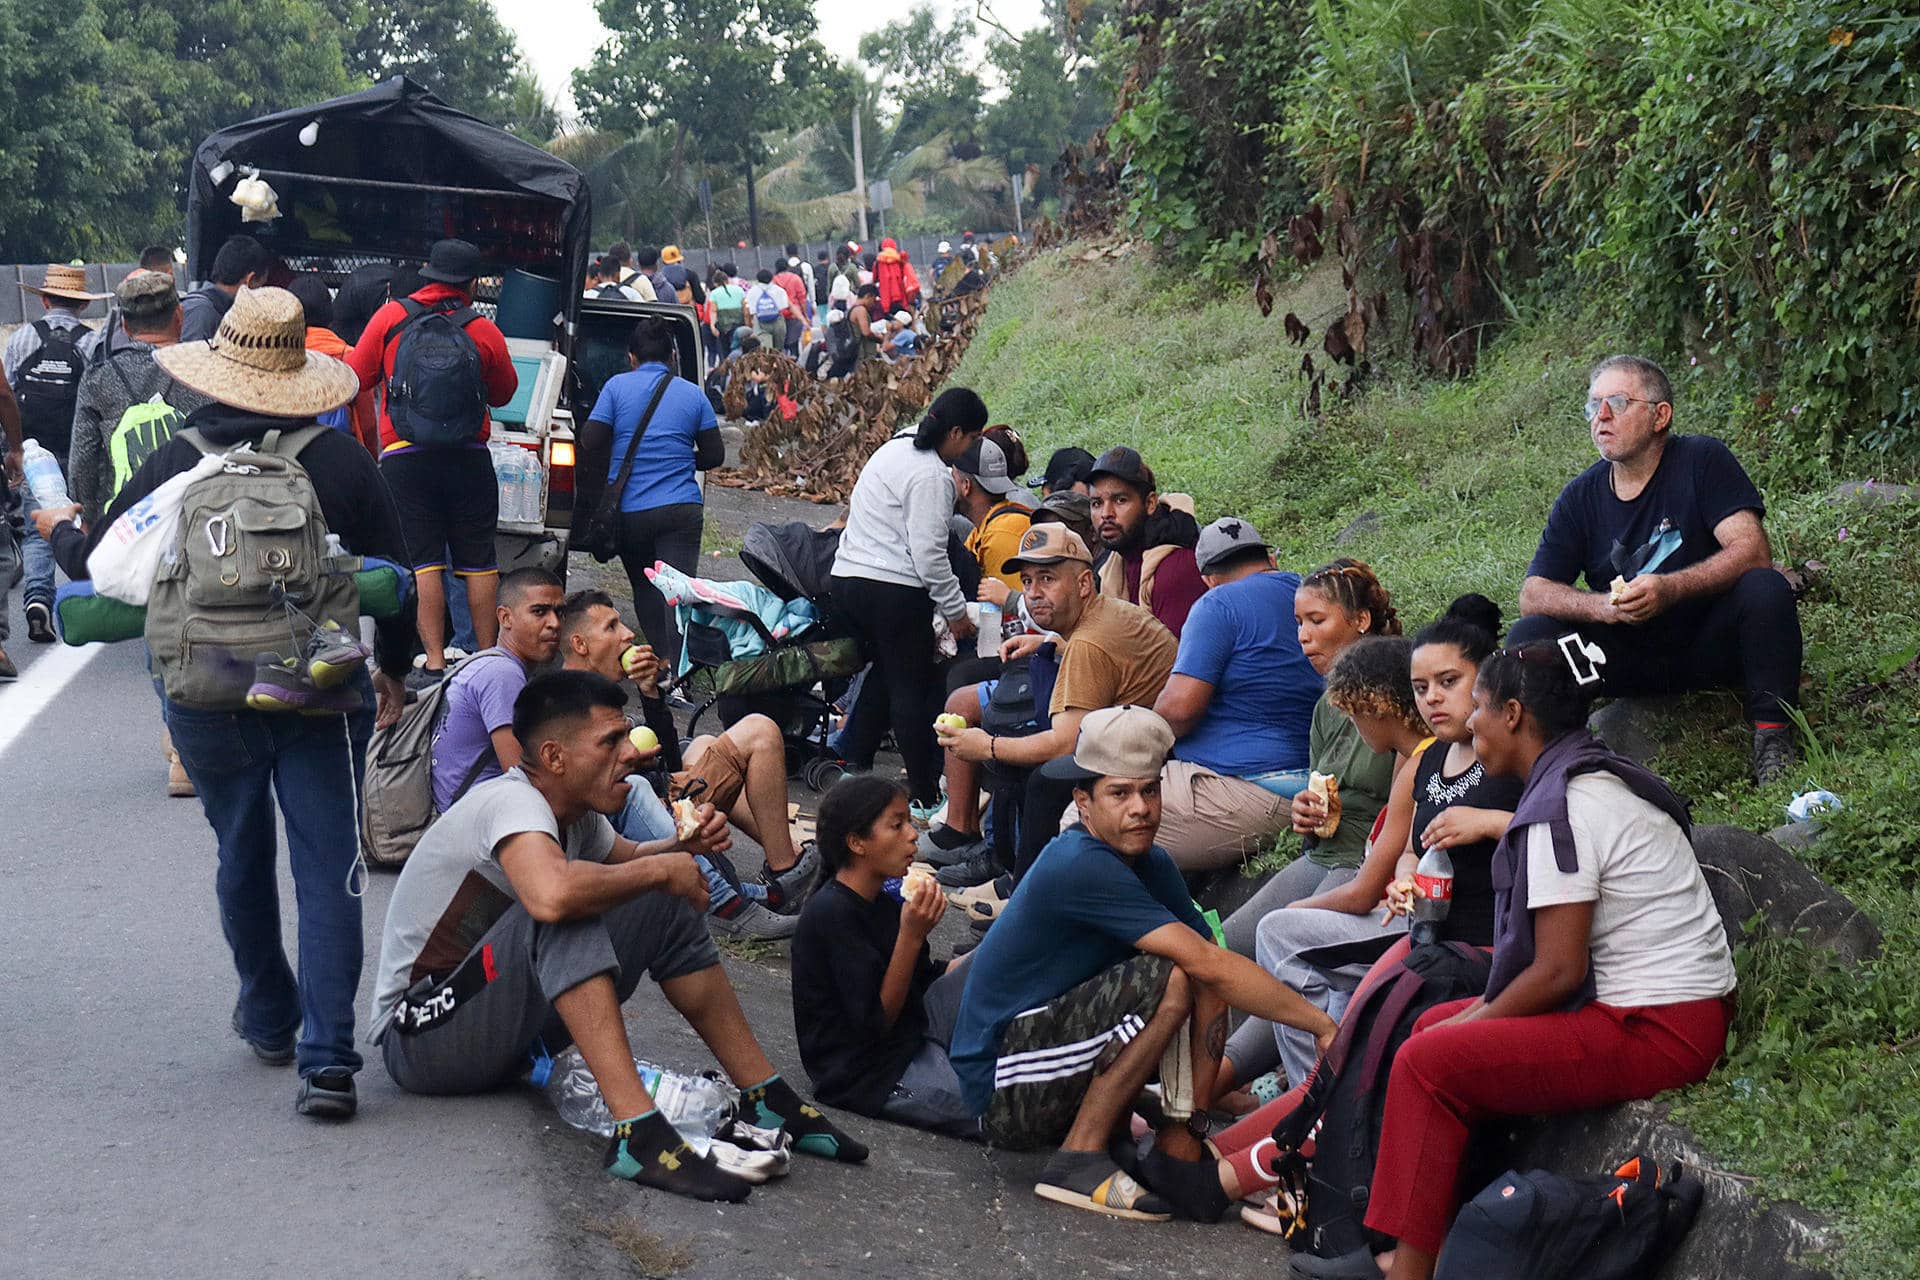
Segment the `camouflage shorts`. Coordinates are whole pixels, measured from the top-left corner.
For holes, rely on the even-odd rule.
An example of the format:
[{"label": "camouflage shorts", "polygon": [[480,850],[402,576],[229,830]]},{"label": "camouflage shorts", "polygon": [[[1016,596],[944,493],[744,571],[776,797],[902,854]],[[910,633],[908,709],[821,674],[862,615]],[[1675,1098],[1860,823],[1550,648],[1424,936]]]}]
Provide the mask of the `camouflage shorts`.
[{"label": "camouflage shorts", "polygon": [[1099,973],[1040,1008],[1021,1014],[1007,1027],[995,1068],[995,1086],[984,1120],[986,1134],[992,1145],[1017,1151],[1057,1145],[1071,1127],[1093,1076],[1109,1067],[1158,1009],[1174,965],[1165,958],[1143,953]]}]

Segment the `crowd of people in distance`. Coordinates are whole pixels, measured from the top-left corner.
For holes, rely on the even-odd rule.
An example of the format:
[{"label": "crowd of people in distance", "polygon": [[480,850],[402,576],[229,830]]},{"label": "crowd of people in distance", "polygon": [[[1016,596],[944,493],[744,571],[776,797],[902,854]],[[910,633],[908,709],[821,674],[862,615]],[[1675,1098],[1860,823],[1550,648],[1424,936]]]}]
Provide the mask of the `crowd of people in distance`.
[{"label": "crowd of people in distance", "polygon": [[[671,329],[650,316],[578,421],[582,510],[624,476],[614,537],[633,587],[633,627],[614,598],[530,566],[499,574],[486,406],[506,404],[518,383],[501,331],[473,309],[474,247],[442,240],[409,279],[284,280],[257,242],[240,236],[219,251],[208,285],[182,299],[161,260],[121,283],[110,328],[82,333],[83,280],[48,269],[42,317],[6,343],[0,421],[24,534],[0,521],[0,575],[24,559],[29,638],[50,642],[55,566],[78,583],[114,522],[208,454],[247,449],[296,462],[339,549],[411,569],[412,603],[375,622],[369,643],[322,628],[298,660],[263,660],[244,707],[204,707],[160,689],[174,793],[197,796],[218,844],[217,896],[239,983],[230,1027],[264,1063],[296,1065],[300,1112],[340,1120],[357,1110],[361,790],[371,736],[432,699],[431,821],[398,877],[381,929],[366,1039],[403,1091],[468,1094],[513,1085],[536,1057],[578,1047],[616,1123],[601,1158],[609,1175],[703,1200],[742,1201],[752,1182],[686,1142],[641,1083],[621,1008],[645,976],[658,985],[741,1093],[741,1120],[826,1160],[860,1163],[869,1150],[787,1080],[764,1051],[720,962],[713,935],[792,938],[792,1009],[802,1064],[821,1103],[965,1139],[1049,1152],[1035,1191],[1058,1203],[1137,1220],[1240,1218],[1265,1231],[1288,1230],[1272,1134],[1298,1108],[1352,1007],[1433,944],[1490,956],[1481,993],[1427,1010],[1384,1076],[1385,1118],[1365,1216],[1373,1245],[1333,1259],[1295,1253],[1295,1275],[1431,1277],[1455,1208],[1466,1140],[1494,1117],[1561,1112],[1644,1096],[1702,1079],[1723,1051],[1735,987],[1728,940],[1692,852],[1687,807],[1657,775],[1610,752],[1585,729],[1594,697],[1732,687],[1744,693],[1756,783],[1790,769],[1802,640],[1793,592],[1771,564],[1761,496],[1723,443],[1675,433],[1672,385],[1652,360],[1614,355],[1592,370],[1583,409],[1598,456],[1555,500],[1504,637],[1499,606],[1474,592],[1412,629],[1373,565],[1341,557],[1296,574],[1246,517],[1200,520],[1133,446],[1056,450],[1033,480],[1026,442],[957,386],[866,460],[836,534],[823,612],[857,643],[866,667],[837,697],[845,777],[822,797],[813,841],[790,831],[783,727],[751,712],[683,745],[671,700],[682,638],[646,567],[694,568],[704,519],[696,473],[721,457],[712,402],[678,371]],[[842,372],[925,325],[913,266],[886,240],[876,253],[700,281],[674,246],[597,260],[589,294],[695,306],[716,359],[757,342]],[[405,334],[435,317],[474,352],[464,418],[440,419],[413,391]],[[1195,884],[1293,833],[1302,851],[1222,922],[1195,904]],[[37,506],[21,479],[24,440],[59,456],[74,502]],[[298,891],[297,967],[278,930],[276,802]],[[949,910],[964,913],[972,938],[937,960],[928,941]],[[735,830],[765,853],[752,878],[727,858]],[[1447,911],[1423,863],[1435,849],[1452,859]],[[459,610],[470,613],[471,656],[447,663]],[[933,272],[980,276],[970,244]],[[889,741],[905,779],[879,765]]]}]

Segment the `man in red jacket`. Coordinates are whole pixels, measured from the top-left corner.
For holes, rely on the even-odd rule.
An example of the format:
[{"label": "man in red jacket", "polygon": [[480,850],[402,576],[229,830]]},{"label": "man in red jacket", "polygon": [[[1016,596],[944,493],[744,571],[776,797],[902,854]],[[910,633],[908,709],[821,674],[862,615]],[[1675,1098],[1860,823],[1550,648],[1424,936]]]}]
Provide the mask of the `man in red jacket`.
[{"label": "man in red jacket", "polygon": [[[497,563],[494,540],[498,517],[498,492],[487,441],[491,420],[477,401],[494,406],[506,405],[517,389],[518,379],[503,335],[493,322],[470,311],[471,286],[481,267],[478,249],[463,240],[436,241],[420,274],[427,283],[404,301],[391,300],[376,311],[347,360],[365,390],[378,386],[380,470],[393,496],[416,577],[419,633],[425,650],[426,680],[436,682],[445,672],[447,570],[463,579],[479,646],[492,647],[497,637]],[[472,388],[478,431],[462,432],[457,442],[418,442],[396,429],[392,412],[395,363],[408,329],[441,312],[477,350],[479,386]],[[425,435],[415,424],[407,432]]]},{"label": "man in red jacket", "polygon": [[790,262],[777,270],[772,282],[785,291],[791,305],[785,313],[786,325],[785,351],[788,355],[798,357],[802,338],[808,326],[808,309],[810,302],[806,285]]},{"label": "man in red jacket", "polygon": [[882,240],[873,270],[875,283],[879,289],[882,308],[889,315],[907,305],[905,281],[906,263],[894,239],[888,238]]}]

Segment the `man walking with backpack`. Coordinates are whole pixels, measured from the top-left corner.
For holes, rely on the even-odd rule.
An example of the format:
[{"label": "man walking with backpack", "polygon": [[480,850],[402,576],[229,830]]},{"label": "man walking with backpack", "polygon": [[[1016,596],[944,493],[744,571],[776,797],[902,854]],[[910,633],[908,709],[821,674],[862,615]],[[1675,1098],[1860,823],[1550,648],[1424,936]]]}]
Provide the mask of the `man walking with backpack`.
[{"label": "man walking with backpack", "polygon": [[[40,295],[45,314],[17,330],[9,339],[2,356],[6,378],[18,400],[24,437],[46,449],[58,462],[64,475],[67,469],[77,394],[84,368],[81,342],[92,334],[79,315],[89,303],[111,296],[86,290],[84,268],[57,264],[48,266],[41,286],[22,285],[23,290]],[[24,611],[30,641],[44,644],[53,642],[54,559],[46,542],[29,526],[20,550],[24,566]]]},{"label": "man walking with backpack", "polygon": [[447,571],[464,579],[478,644],[490,648],[496,640],[498,490],[487,442],[490,426],[487,407],[508,404],[519,382],[501,330],[471,307],[471,282],[482,272],[479,251],[465,240],[436,241],[420,274],[427,283],[407,297],[387,302],[373,316],[347,361],[365,389],[379,386],[380,469],[398,509],[417,592],[419,634],[425,650],[426,681],[437,682],[445,672]]},{"label": "man walking with backpack", "polygon": [[745,295],[745,311],[764,347],[770,350],[784,350],[788,322],[785,317],[793,310],[791,301],[785,290],[775,283],[771,269],[763,268],[757,272],[756,283],[748,288]]},{"label": "man walking with backpack", "polygon": [[[357,379],[341,362],[305,349],[305,315],[293,294],[272,288],[240,291],[212,342],[175,344],[154,354],[162,370],[212,400],[136,470],[88,536],[70,521],[77,508],[43,512],[36,518],[68,573],[85,577],[88,555],[115,520],[170,479],[197,468],[205,454],[227,454],[231,463],[187,483],[179,539],[149,601],[146,635],[169,729],[218,841],[217,900],[240,986],[230,1025],[264,1064],[298,1063],[296,1109],[310,1117],[346,1119],[356,1110],[353,1005],[363,960],[357,800],[373,724],[398,720],[413,643],[413,624],[403,614],[377,624],[377,671],[368,676],[365,649],[351,638],[360,605],[350,577],[328,565],[324,550],[329,533],[353,556],[403,557],[399,519],[370,457],[354,438],[314,420],[357,394]],[[298,905],[298,967],[289,966],[281,938],[275,797],[287,834]],[[244,523],[221,514],[243,506],[259,517]],[[263,635],[262,613],[278,624],[279,637]],[[254,462],[231,465],[244,449]]]}]

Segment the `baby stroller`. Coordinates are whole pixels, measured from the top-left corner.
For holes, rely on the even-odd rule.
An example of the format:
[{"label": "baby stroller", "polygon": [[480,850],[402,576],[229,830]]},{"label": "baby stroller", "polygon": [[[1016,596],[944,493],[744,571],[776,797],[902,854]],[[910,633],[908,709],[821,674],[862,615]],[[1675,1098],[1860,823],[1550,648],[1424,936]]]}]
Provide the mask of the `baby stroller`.
[{"label": "baby stroller", "polygon": [[[695,609],[677,605],[683,634],[683,672],[677,680],[681,694],[696,705],[685,730],[689,739],[697,735],[697,723],[708,710],[716,708],[724,723],[757,711],[780,724],[787,748],[788,769],[813,789],[822,792],[847,773],[846,766],[826,744],[835,711],[827,687],[854,676],[865,663],[856,642],[834,618],[827,584],[840,531],[818,531],[801,521],[782,525],[756,524],[746,534],[739,558],[760,584],[783,601],[809,601],[818,617],[810,626],[778,637],[761,613],[704,600]],[[739,643],[743,626],[752,637]]]}]

